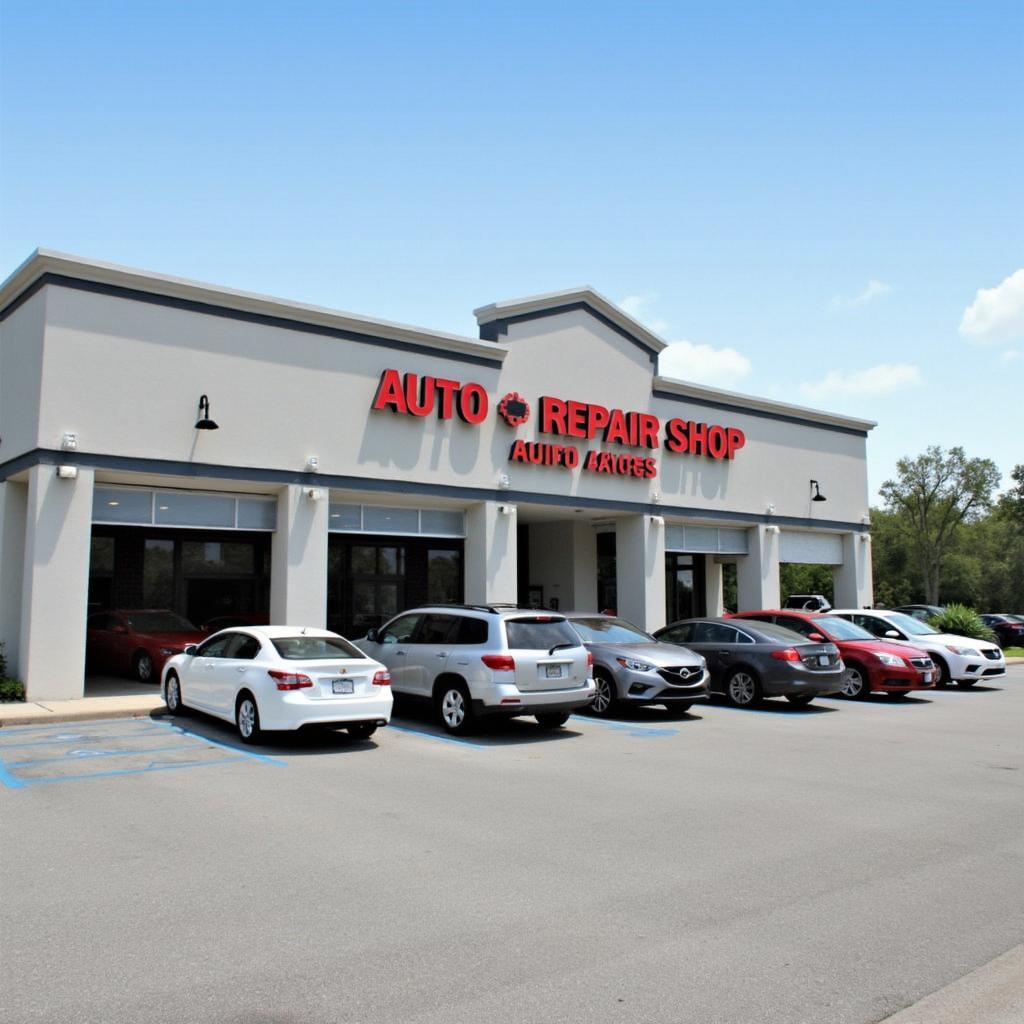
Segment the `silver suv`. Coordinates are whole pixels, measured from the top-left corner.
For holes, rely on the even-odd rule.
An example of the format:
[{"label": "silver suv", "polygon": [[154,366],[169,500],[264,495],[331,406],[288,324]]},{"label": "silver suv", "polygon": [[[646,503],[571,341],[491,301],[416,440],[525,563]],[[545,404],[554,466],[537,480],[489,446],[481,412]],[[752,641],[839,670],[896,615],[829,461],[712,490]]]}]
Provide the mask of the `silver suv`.
[{"label": "silver suv", "polygon": [[383,662],[390,671],[393,692],[431,699],[440,723],[450,733],[467,733],[481,717],[491,715],[513,716],[534,715],[542,728],[562,727],[574,710],[590,705],[595,693],[591,657],[563,615],[505,605],[439,605],[408,610],[355,642],[368,656]]}]

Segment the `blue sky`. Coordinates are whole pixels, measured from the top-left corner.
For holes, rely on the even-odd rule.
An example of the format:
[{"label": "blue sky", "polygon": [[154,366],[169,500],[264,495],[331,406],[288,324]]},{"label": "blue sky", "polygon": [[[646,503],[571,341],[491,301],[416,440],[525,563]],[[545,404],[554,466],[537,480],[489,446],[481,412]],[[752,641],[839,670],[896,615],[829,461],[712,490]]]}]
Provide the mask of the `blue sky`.
[{"label": "blue sky", "polygon": [[0,277],[39,246],[474,336],[473,308],[491,301],[590,283],[673,341],[663,372],[880,421],[868,444],[872,492],[892,472],[896,459],[937,443],[993,458],[1005,474],[1024,459],[1024,207],[1023,196],[1024,3],[531,3],[60,3],[8,0],[0,9]]}]

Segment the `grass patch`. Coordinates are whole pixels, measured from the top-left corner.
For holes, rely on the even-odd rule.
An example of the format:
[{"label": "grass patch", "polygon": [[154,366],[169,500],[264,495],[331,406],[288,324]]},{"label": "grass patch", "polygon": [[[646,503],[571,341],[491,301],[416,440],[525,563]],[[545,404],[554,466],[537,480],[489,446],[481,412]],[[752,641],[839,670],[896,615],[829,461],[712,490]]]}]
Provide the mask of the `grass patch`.
[{"label": "grass patch", "polygon": [[1004,649],[1004,657],[1024,657],[1024,647],[1009,647]]}]

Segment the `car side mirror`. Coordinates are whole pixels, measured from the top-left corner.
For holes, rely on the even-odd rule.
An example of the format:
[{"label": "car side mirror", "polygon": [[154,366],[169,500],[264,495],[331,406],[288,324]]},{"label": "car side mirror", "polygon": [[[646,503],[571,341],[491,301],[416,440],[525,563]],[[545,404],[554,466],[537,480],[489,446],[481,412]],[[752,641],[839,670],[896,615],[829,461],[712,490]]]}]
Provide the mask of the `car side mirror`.
[{"label": "car side mirror", "polygon": [[809,639],[816,642],[825,642],[826,638],[821,634],[817,632],[813,632],[807,635]]},{"label": "car side mirror", "polygon": [[366,641],[371,642],[377,642],[378,637],[377,630],[372,628],[367,631],[365,637]]},{"label": "car side mirror", "polygon": [[193,644],[189,644],[184,649],[184,654],[191,657],[196,655],[197,650],[197,645]]},{"label": "car side mirror", "polygon": [[885,638],[897,639],[901,639],[900,634],[895,630],[888,630],[883,634]]}]

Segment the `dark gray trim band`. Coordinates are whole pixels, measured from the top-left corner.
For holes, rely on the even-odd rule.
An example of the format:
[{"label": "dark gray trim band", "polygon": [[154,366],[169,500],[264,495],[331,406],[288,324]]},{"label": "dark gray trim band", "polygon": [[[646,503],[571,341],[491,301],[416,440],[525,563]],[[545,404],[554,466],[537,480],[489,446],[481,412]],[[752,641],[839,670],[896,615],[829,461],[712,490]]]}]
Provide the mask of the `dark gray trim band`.
[{"label": "dark gray trim band", "polygon": [[289,484],[366,491],[382,494],[398,493],[477,501],[493,501],[510,504],[519,502],[562,507],[705,519],[729,523],[766,524],[804,528],[818,528],[868,533],[869,527],[861,523],[702,509],[696,507],[557,495],[524,491],[479,488],[289,471],[57,451],[48,449],[36,449],[0,465],[0,482],[35,465],[75,465],[88,468],[257,483]]},{"label": "dark gray trim band", "polygon": [[652,365],[656,370],[658,355],[648,345],[624,329],[584,300],[552,307],[492,320],[480,326],[479,333],[481,340],[496,342],[508,333],[509,325],[529,321],[580,310],[584,310],[632,344],[642,349],[648,356]]},{"label": "dark gray trim band", "polygon": [[783,422],[791,423],[865,438],[869,435],[867,431],[835,424],[831,424],[793,414],[779,413],[711,399],[695,398],[661,390],[654,389],[652,393],[655,398],[684,403]]},{"label": "dark gray trim band", "polygon": [[49,272],[41,276],[0,311],[0,322],[47,284],[219,317],[341,339],[353,342],[420,354],[461,363],[501,368],[503,361],[478,355],[456,353],[439,348],[342,329],[308,323],[283,317],[244,311],[209,303],[152,293],[141,290],[99,282],[88,281]]}]

